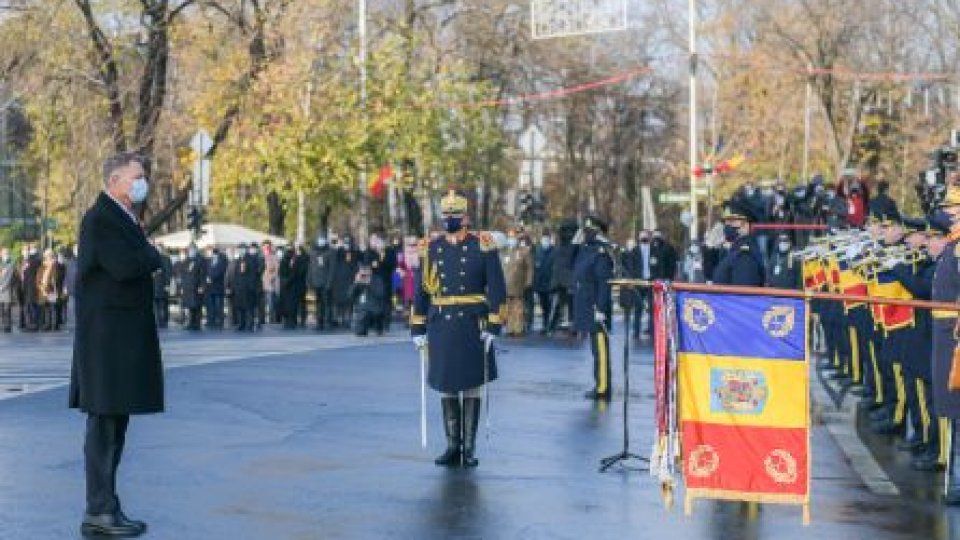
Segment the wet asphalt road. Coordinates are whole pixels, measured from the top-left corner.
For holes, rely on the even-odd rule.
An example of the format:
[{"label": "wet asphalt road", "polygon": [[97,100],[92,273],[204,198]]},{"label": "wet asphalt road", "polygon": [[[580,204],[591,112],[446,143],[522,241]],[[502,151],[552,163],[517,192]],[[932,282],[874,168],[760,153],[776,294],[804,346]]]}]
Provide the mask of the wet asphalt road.
[{"label": "wet asphalt road", "polygon": [[[871,441],[871,447],[902,492],[901,497],[872,494],[823,425],[814,427],[813,525],[803,527],[798,507],[764,506],[755,518],[740,504],[698,501],[690,518],[679,507],[664,509],[657,484],[646,473],[627,471],[597,473],[599,459],[620,450],[622,394],[605,410],[579,397],[590,385],[586,350],[569,342],[534,338],[526,342],[502,341],[501,378],[492,388],[491,429],[480,433],[479,470],[444,470],[431,464],[443,445],[436,395],[429,396],[430,448],[422,451],[419,444],[419,374],[417,357],[410,344],[302,334],[289,338],[277,334],[240,338],[227,335],[188,337],[175,333],[164,342],[171,363],[182,367],[167,372],[167,414],[133,419],[119,489],[128,513],[150,523],[149,539],[324,539],[328,538],[495,539],[670,538],[674,539],[833,538],[960,538],[960,511],[944,511],[934,499],[936,476],[898,475],[896,455],[883,457],[884,441]],[[0,539],[76,539],[83,505],[82,417],[65,408],[66,391],[61,387],[0,401]],[[634,385],[631,428],[636,452],[647,454],[652,432],[651,357],[642,349],[631,358]],[[45,374],[54,378],[67,364],[68,338],[48,338]],[[0,374],[19,359],[30,344],[10,338],[0,341]],[[615,340],[614,383],[622,384],[620,343]],[[217,352],[220,363],[194,365]]]}]

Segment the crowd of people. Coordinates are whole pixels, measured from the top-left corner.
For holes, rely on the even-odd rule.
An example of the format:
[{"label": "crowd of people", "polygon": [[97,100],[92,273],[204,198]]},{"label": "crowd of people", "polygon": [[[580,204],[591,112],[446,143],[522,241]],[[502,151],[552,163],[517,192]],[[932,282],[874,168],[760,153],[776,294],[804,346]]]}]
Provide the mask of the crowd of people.
[{"label": "crowd of people", "polygon": [[58,251],[49,248],[41,251],[36,244],[24,245],[17,259],[8,247],[0,248],[0,332],[11,333],[15,327],[24,332],[58,332],[69,320],[71,300],[74,294],[76,279],[76,260],[72,248],[64,248]]},{"label": "crowd of people", "polygon": [[388,330],[396,312],[404,306],[409,306],[413,295],[412,266],[416,266],[416,239],[403,239],[397,234],[388,242],[382,232],[374,232],[363,246],[355,246],[351,236],[320,235],[309,249],[304,246],[274,246],[271,242],[244,244],[228,248],[209,247],[202,251],[193,245],[173,255],[163,254],[164,264],[154,275],[154,293],[158,323],[161,328],[169,326],[171,311],[186,329],[192,331],[234,329],[241,332],[253,332],[268,324],[280,325],[285,329],[310,328],[320,331],[331,329],[354,330],[359,336],[374,332],[381,334]]}]

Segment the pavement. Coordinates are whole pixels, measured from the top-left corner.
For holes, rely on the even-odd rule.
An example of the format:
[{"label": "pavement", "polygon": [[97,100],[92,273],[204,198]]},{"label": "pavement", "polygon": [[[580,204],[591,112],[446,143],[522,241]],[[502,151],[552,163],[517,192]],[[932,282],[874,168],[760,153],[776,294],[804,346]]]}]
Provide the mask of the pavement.
[{"label": "pavement", "polygon": [[[524,539],[639,538],[703,539],[818,538],[960,539],[960,512],[944,509],[936,500],[936,476],[902,478],[894,473],[897,456],[884,455],[882,441],[863,444],[897,494],[876,490],[852,464],[848,449],[838,443],[836,407],[819,401],[812,440],[814,458],[812,524],[803,527],[799,507],[764,505],[756,515],[740,504],[696,501],[693,516],[683,516],[682,507],[664,508],[657,483],[645,472],[621,469],[601,474],[597,470],[600,459],[621,450],[622,392],[605,408],[579,397],[589,386],[591,368],[585,347],[564,339],[501,340],[501,380],[491,386],[490,429],[481,428],[477,470],[442,470],[431,463],[443,446],[437,396],[428,396],[429,448],[420,448],[418,357],[401,331],[382,338],[329,334],[268,332],[248,337],[229,333],[191,335],[173,329],[162,336],[167,372],[167,413],[133,419],[118,487],[128,514],[149,523],[148,539]],[[83,505],[82,416],[65,407],[70,354],[70,336],[0,335],[0,412],[0,539],[77,539]],[[643,346],[631,356],[631,449],[647,455],[652,433],[652,357]],[[614,339],[614,384],[621,388],[621,341]]]}]

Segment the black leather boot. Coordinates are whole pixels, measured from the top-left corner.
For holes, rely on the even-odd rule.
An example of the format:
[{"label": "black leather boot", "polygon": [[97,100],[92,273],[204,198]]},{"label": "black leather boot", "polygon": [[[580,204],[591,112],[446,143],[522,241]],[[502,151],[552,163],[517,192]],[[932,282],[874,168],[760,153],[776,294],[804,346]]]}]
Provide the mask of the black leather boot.
[{"label": "black leather boot", "polygon": [[464,437],[463,444],[463,462],[462,464],[464,468],[472,468],[478,466],[478,461],[474,456],[476,445],[476,437],[478,429],[481,404],[481,398],[465,398],[463,408],[463,428]]},{"label": "black leather boot", "polygon": [[461,457],[461,409],[459,399],[455,397],[449,398],[445,397],[441,399],[444,427],[448,446],[445,452],[435,460],[435,464],[439,466],[452,466],[459,465]]}]

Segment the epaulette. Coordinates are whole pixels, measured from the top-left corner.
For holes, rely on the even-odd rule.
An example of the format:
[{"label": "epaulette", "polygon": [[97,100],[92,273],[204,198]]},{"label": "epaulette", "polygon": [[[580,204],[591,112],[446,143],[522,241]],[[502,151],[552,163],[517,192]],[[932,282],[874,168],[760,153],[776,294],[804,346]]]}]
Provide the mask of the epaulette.
[{"label": "epaulette", "polygon": [[496,240],[491,233],[484,231],[475,233],[477,237],[481,250],[485,252],[493,251],[497,249],[497,244]]},{"label": "epaulette", "polygon": [[740,246],[740,251],[743,252],[749,252],[750,250],[750,245],[748,244],[744,244]]}]

